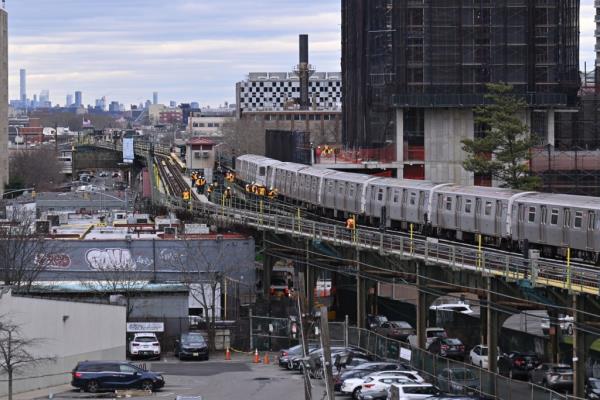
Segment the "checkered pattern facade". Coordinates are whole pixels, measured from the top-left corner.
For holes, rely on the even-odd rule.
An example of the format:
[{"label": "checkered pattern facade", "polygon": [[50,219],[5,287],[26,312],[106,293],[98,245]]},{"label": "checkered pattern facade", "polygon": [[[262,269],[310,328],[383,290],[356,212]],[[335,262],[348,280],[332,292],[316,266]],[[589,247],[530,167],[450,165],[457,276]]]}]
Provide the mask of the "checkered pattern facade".
[{"label": "checkered pattern facade", "polygon": [[[251,73],[248,80],[238,83],[238,106],[241,112],[272,111],[282,111],[290,108],[289,103],[300,97],[300,83],[298,77],[292,73]],[[341,73],[317,73],[310,77],[309,94],[309,99],[312,105],[314,100],[317,110],[333,110],[340,109],[342,92],[341,81]]]}]

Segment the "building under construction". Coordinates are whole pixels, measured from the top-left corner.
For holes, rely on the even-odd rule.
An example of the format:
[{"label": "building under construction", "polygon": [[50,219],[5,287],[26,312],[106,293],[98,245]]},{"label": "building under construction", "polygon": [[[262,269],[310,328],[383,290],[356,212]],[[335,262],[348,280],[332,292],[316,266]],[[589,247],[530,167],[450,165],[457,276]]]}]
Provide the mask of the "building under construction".
[{"label": "building under construction", "polygon": [[485,84],[492,82],[507,82],[527,101],[529,108],[523,111],[523,117],[544,142],[553,145],[557,126],[557,114],[573,111],[580,85],[579,68],[579,0],[342,0],[343,82],[343,145],[353,149],[376,148],[391,148],[396,152],[398,176],[472,184],[475,178],[461,167],[464,156],[461,140],[481,134],[484,128],[475,125],[473,114],[474,107],[484,104]]}]

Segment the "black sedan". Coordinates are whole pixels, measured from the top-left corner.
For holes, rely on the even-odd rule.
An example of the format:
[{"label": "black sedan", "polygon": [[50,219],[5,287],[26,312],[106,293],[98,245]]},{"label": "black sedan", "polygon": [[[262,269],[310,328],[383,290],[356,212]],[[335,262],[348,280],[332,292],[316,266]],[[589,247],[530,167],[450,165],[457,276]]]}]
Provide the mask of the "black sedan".
[{"label": "black sedan", "polygon": [[192,359],[209,360],[209,352],[208,345],[203,336],[199,333],[192,332],[190,333],[183,333],[178,340],[175,341],[175,356],[181,360],[188,359]]}]

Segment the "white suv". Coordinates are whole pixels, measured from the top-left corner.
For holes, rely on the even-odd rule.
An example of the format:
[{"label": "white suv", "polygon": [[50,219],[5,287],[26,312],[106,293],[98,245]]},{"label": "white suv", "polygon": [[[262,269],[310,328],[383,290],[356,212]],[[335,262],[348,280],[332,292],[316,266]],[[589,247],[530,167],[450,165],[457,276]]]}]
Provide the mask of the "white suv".
[{"label": "white suv", "polygon": [[129,344],[129,352],[132,358],[138,357],[159,358],[161,353],[161,348],[158,339],[154,333],[136,333],[132,339]]},{"label": "white suv", "polygon": [[418,400],[438,396],[440,392],[436,387],[430,384],[423,383],[421,384],[393,384],[389,386],[387,390],[388,394],[388,400],[393,398],[392,395],[392,386],[397,387],[399,392],[399,400]]}]

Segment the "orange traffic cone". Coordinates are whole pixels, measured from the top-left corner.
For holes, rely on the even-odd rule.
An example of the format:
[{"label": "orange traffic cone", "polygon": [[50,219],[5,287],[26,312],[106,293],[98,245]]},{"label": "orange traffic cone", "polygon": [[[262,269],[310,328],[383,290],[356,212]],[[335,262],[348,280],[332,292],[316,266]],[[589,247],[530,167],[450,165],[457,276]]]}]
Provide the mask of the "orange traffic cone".
[{"label": "orange traffic cone", "polygon": [[225,360],[231,360],[231,353],[229,347],[227,347],[225,355]]},{"label": "orange traffic cone", "polygon": [[265,354],[263,363],[266,365],[270,364],[270,362],[268,352],[266,353]]},{"label": "orange traffic cone", "polygon": [[258,351],[256,348],[255,350],[253,363],[260,363],[260,361]]}]

